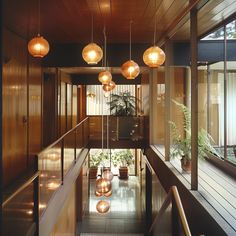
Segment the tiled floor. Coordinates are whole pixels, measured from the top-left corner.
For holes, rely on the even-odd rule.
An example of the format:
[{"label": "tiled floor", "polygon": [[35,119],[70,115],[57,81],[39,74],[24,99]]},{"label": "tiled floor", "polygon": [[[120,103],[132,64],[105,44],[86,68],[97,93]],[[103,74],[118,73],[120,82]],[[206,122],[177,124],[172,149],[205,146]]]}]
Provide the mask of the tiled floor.
[{"label": "tiled floor", "polygon": [[[109,233],[117,234],[132,233],[143,233],[144,231],[145,224],[141,207],[141,196],[138,179],[130,175],[129,180],[119,180],[116,176],[112,181],[112,189],[113,193],[111,197],[107,198],[103,197],[96,197],[94,194],[95,180],[91,180],[90,191],[90,200],[88,208],[82,223],[80,232],[85,233],[98,233],[102,234]],[[98,201],[104,198],[110,202],[110,209],[108,213],[104,214],[99,214],[96,210],[96,205]]]}]

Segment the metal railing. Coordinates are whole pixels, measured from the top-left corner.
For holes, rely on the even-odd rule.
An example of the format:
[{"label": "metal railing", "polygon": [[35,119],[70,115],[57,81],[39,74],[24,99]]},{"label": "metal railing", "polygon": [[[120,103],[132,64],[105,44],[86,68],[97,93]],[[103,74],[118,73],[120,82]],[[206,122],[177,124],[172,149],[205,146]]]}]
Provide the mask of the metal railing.
[{"label": "metal railing", "polygon": [[88,118],[86,118],[76,126],[38,154],[38,168],[40,172],[39,179],[39,216],[41,216],[46,208],[49,202],[53,195],[62,184],[66,175],[70,169],[76,162],[76,160],[83,148],[87,146],[88,142],[89,133],[88,132]]},{"label": "metal railing", "polygon": [[15,235],[38,235],[38,208],[39,204],[38,199],[38,184],[39,172],[37,172],[32,176],[26,180],[3,201],[2,208],[2,221],[3,219],[2,226],[2,235],[12,236]]},{"label": "metal railing", "polygon": [[[169,191],[161,207],[152,224],[150,228],[149,233],[151,235],[161,235],[163,229],[160,228],[164,225],[160,222],[164,219],[166,220],[166,216],[165,218],[164,215],[168,210],[171,216],[171,230],[172,235],[180,235],[191,236],[191,234],[185,214],[179,194],[176,186],[172,186]],[[167,208],[171,205],[171,209]]]}]

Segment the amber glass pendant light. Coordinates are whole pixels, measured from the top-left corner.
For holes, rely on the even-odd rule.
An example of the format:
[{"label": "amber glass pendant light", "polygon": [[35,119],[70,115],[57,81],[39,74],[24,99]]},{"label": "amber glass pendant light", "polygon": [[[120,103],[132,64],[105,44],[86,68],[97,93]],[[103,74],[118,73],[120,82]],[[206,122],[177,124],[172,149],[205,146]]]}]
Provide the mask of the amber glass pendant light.
[{"label": "amber glass pendant light", "polygon": [[110,72],[107,68],[106,65],[107,67],[106,50],[106,31],[105,26],[103,31],[104,37],[104,57],[103,64],[104,70],[100,72],[98,76],[98,80],[104,85],[105,84],[109,84],[111,82],[112,78],[112,76]]},{"label": "amber glass pendant light", "polygon": [[131,27],[132,21],[130,21],[130,55],[129,55],[130,57],[128,61],[124,63],[121,67],[121,72],[123,76],[127,79],[135,79],[139,74],[140,73],[140,69],[138,65],[135,61],[131,60]]},{"label": "amber glass pendant light", "polygon": [[93,16],[92,14],[92,18],[91,37],[91,43],[90,43],[83,48],[82,52],[82,56],[83,58],[88,64],[92,65],[96,64],[101,60],[103,56],[103,52],[101,48],[97,44],[93,42]]},{"label": "amber glass pendant light", "polygon": [[38,0],[38,35],[32,39],[28,42],[28,50],[30,54],[34,57],[42,58],[43,57],[47,55],[49,51],[49,44],[47,40],[43,38],[40,34],[40,0]]},{"label": "amber glass pendant light", "polygon": [[150,47],[144,52],[143,56],[143,60],[146,65],[152,68],[156,68],[163,64],[165,60],[165,54],[163,50],[154,44],[156,44],[156,13],[155,15],[154,33],[154,37],[153,44],[155,46]]}]

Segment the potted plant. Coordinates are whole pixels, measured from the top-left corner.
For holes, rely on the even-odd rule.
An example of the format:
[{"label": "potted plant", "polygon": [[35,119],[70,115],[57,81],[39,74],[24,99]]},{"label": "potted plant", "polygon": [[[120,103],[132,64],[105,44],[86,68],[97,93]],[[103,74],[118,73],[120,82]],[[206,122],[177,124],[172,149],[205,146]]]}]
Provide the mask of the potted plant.
[{"label": "potted plant", "polygon": [[97,177],[98,166],[99,166],[101,162],[105,159],[107,155],[102,152],[98,152],[100,153],[90,154],[90,160],[89,177],[91,179],[96,179]]},{"label": "potted plant", "polygon": [[126,91],[127,92],[121,92],[118,94],[111,94],[111,100],[106,104],[110,105],[110,111],[111,115],[120,116],[134,116],[136,113],[136,104],[138,100],[135,96],[132,96],[130,92]]},{"label": "potted plant", "polygon": [[114,166],[119,166],[119,178],[122,179],[128,179],[128,167],[132,164],[134,159],[132,154],[130,150],[128,149],[124,149],[126,150],[121,150],[117,152],[114,152],[112,156],[112,161]]},{"label": "potted plant", "polygon": [[[175,157],[180,158],[181,162],[181,166],[183,170],[188,171],[192,170],[191,169],[191,113],[189,109],[189,108],[184,105],[173,100],[173,101],[182,111],[184,116],[183,127],[184,133],[185,134],[181,135],[179,130],[176,125],[173,121],[169,121],[169,122],[171,129],[172,140],[171,153],[171,157]],[[198,157],[203,159],[203,158],[207,157],[207,154],[210,153],[214,154],[218,156],[218,155],[211,143],[213,140],[211,136],[203,129],[201,129],[198,133]]]}]

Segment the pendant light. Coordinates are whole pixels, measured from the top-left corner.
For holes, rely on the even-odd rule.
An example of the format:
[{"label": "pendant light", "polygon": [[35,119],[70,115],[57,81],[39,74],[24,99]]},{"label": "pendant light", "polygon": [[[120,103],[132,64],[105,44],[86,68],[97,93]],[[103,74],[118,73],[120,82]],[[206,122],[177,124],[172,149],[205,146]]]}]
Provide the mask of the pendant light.
[{"label": "pendant light", "polygon": [[99,194],[103,194],[106,193],[110,191],[112,186],[111,182],[108,179],[100,178],[96,180],[96,192],[101,193]]},{"label": "pendant light", "polygon": [[156,22],[157,18],[155,13],[154,35],[154,39],[153,42],[154,46],[150,47],[144,52],[143,56],[143,60],[146,65],[152,68],[156,68],[163,64],[165,60],[165,54],[163,50],[154,44],[156,44]]},{"label": "pendant light", "polygon": [[130,57],[128,61],[124,63],[121,67],[121,72],[123,76],[127,79],[135,79],[139,74],[140,73],[140,69],[137,63],[132,60],[131,59],[131,27],[132,21],[130,21],[130,55],[129,55]]},{"label": "pendant light", "polygon": [[41,58],[47,55],[49,51],[49,44],[47,40],[43,38],[40,34],[40,0],[38,0],[38,35],[32,39],[28,42],[28,50],[30,54],[34,57],[38,57]]},{"label": "pendant light", "polygon": [[116,85],[114,81],[110,81],[108,84],[104,84],[102,87],[105,92],[108,92],[114,89]]},{"label": "pendant light", "polygon": [[103,71],[99,73],[98,78],[99,81],[103,84],[109,84],[107,83],[111,82],[112,78],[112,76],[109,70],[106,69],[107,62],[106,59],[106,31],[105,26],[103,31],[104,37],[104,58],[103,63],[104,69]]},{"label": "pendant light", "polygon": [[103,56],[103,52],[101,48],[95,43],[93,41],[93,16],[92,14],[92,19],[91,36],[91,43],[84,47],[82,51],[82,56],[85,61],[89,64],[92,65],[96,64],[101,60]]},{"label": "pendant light", "polygon": [[109,202],[104,200],[101,200],[97,203],[96,208],[99,213],[105,213],[109,211],[110,207],[110,206]]}]

